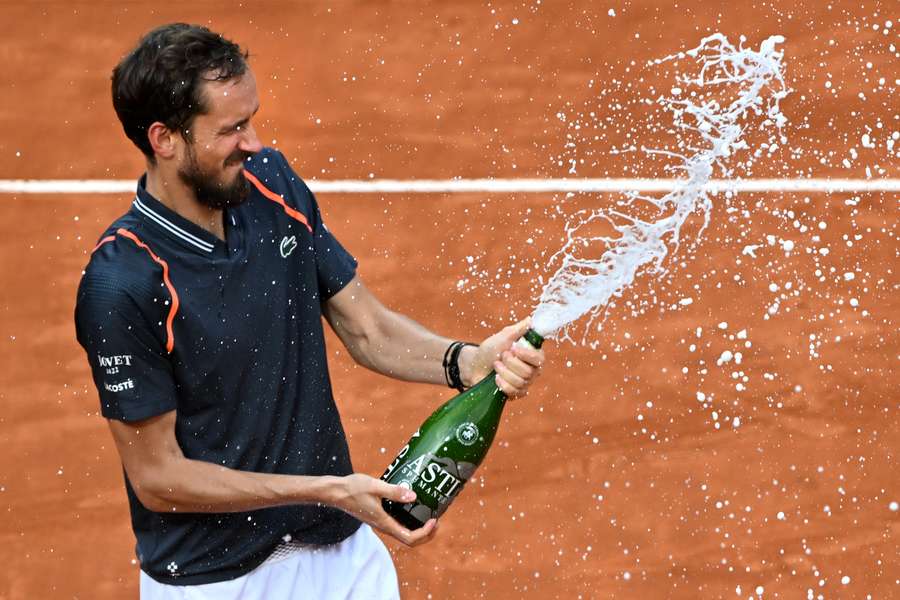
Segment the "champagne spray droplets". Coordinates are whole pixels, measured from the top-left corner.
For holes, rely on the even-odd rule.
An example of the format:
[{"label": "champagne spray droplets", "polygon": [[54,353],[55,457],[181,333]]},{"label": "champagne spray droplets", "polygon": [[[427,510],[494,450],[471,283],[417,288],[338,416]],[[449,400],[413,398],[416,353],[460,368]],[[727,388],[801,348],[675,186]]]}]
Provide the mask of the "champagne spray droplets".
[{"label": "champagne spray droplets", "polygon": [[640,273],[659,277],[667,273],[666,258],[678,251],[682,228],[692,215],[702,216],[703,224],[688,240],[691,246],[697,243],[709,221],[712,204],[708,184],[717,167],[724,176],[735,176],[727,161],[736,152],[749,149],[743,135],[750,127],[771,131],[773,138],[787,121],[780,111],[780,101],[789,93],[782,76],[782,52],[775,47],[785,39],[774,35],[762,42],[758,51],[743,47],[744,37],[736,48],[721,33],[705,37],[695,49],[654,61],[681,64],[690,60],[695,69],[694,74],[679,74],[673,94],[658,100],[664,110],[672,114],[676,131],[688,152],[644,149],[647,154],[672,157],[677,163],[666,168],[685,177],[674,190],[659,199],[631,193],[614,206],[579,211],[567,218],[565,244],[548,262],[556,270],[544,287],[533,315],[533,327],[541,336],[575,342],[571,335],[577,321],[587,316],[580,343],[587,343],[589,332],[601,326],[611,300],[620,296]]}]

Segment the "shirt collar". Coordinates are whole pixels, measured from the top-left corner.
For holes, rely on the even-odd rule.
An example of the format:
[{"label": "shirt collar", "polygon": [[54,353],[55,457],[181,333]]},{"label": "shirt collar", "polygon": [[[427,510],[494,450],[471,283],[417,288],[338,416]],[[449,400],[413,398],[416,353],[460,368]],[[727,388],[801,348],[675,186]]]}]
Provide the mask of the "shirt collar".
[{"label": "shirt collar", "polygon": [[146,173],[138,181],[136,196],[133,202],[133,206],[137,213],[163,230],[169,235],[181,243],[206,254],[212,254],[217,247],[224,246],[223,242],[216,236],[170,209],[155,198],[146,190]]}]

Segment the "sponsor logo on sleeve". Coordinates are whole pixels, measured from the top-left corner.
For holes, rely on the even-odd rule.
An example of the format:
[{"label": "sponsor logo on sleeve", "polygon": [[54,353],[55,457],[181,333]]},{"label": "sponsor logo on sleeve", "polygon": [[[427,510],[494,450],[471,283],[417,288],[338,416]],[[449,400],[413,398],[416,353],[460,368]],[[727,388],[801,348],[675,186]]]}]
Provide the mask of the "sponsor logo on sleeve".
[{"label": "sponsor logo on sleeve", "polygon": [[118,374],[120,370],[120,367],[131,367],[133,362],[132,355],[119,355],[105,356],[98,354],[97,357],[99,366],[105,369],[106,374],[111,375]]},{"label": "sponsor logo on sleeve", "polygon": [[133,380],[129,378],[127,380],[117,383],[104,383],[104,387],[107,391],[115,393],[121,392],[121,391],[134,389],[135,385]]},{"label": "sponsor logo on sleeve", "polygon": [[[117,375],[124,376],[123,369],[133,366],[133,355],[113,355],[105,356],[98,353],[97,356],[98,365],[102,368],[107,376],[112,375]],[[104,389],[110,392],[116,393],[135,388],[134,379],[130,378],[116,382],[104,382]]]}]

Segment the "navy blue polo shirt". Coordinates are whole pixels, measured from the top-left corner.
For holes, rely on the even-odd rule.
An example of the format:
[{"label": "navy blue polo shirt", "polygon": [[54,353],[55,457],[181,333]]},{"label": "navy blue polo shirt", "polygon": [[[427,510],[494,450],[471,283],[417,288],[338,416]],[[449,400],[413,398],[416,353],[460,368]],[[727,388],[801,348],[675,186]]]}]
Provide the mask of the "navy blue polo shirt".
[{"label": "navy blue polo shirt", "polygon": [[[347,441],[332,394],[327,364],[321,305],[354,278],[357,262],[325,227],[314,196],[277,150],[265,149],[246,162],[245,173],[252,189],[243,205],[225,210],[225,242],[167,208],[147,192],[141,179],[131,209],[108,228],[94,250],[79,286],[75,316],[78,341],[86,351],[105,418],[133,422],[176,410],[176,438],[186,457],[241,470],[266,473],[340,476],[352,473]],[[325,544],[342,541],[356,530],[360,522],[336,508],[304,505],[222,514],[151,513],[137,498],[126,475],[126,486],[141,568],[157,581],[177,585],[200,584],[233,579],[259,566],[284,536],[306,543]]]}]

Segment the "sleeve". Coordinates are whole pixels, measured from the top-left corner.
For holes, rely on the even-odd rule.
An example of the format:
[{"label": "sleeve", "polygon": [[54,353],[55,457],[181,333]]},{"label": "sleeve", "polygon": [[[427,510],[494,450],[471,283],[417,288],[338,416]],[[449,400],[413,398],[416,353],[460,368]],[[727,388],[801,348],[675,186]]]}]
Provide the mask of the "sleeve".
[{"label": "sleeve", "polygon": [[109,283],[109,279],[88,272],[84,276],[79,287],[75,313],[76,335],[86,354],[99,395],[102,415],[107,418],[130,422],[153,417],[175,409],[177,404],[176,388],[170,363],[162,341],[154,333],[132,296],[125,290]]},{"label": "sleeve", "polygon": [[303,180],[293,170],[281,152],[273,151],[287,179],[290,189],[289,198],[293,198],[297,208],[307,216],[313,236],[318,282],[321,300],[326,301],[346,286],[357,273],[358,262],[343,246],[324,224],[318,204],[314,195]]},{"label": "sleeve", "polygon": [[343,246],[327,228],[322,220],[318,205],[311,191],[307,190],[312,208],[311,224],[314,243],[319,288],[322,301],[327,300],[346,286],[356,274],[358,262]]}]

